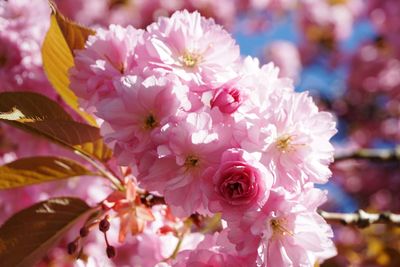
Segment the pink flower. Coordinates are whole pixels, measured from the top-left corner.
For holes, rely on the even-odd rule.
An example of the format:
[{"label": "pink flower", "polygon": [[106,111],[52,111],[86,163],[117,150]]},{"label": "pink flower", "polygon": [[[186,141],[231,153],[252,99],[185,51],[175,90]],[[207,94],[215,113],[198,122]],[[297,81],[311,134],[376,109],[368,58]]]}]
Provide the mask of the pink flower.
[{"label": "pink flower", "polygon": [[161,17],[158,22],[150,25],[147,29],[149,35],[146,44],[147,50],[151,57],[149,62],[151,67],[160,71],[172,72],[186,82],[193,82],[197,85],[221,85],[235,75],[234,69],[239,58],[239,50],[231,36],[211,19],[206,19],[197,12],[191,13],[185,10],[176,12],[169,18]]},{"label": "pink flower", "polygon": [[2,81],[0,85],[0,91],[34,91],[43,93],[50,97],[55,98],[56,95],[54,90],[50,85],[43,71],[42,65],[41,46],[47,30],[49,26],[49,19],[50,9],[47,1],[39,0],[35,2],[23,0],[19,1],[12,0],[10,1],[0,1],[0,80]]},{"label": "pink flower", "polygon": [[[117,244],[117,255],[113,262],[114,262],[115,266],[131,266],[154,267],[157,263],[168,260],[174,253],[174,251],[177,247],[180,238],[179,233],[184,225],[183,221],[179,220],[171,215],[168,208],[164,205],[157,205],[152,207],[151,211],[155,220],[147,222],[147,224],[143,232],[133,236],[129,236],[124,243]],[[194,232],[192,233],[186,233],[183,237],[178,249],[175,253],[185,250],[193,250],[204,238],[204,234]],[[119,233],[112,232],[113,236],[109,238],[116,239]]]},{"label": "pink flower", "polygon": [[40,44],[43,40],[48,28],[50,24],[49,16],[51,11],[47,0],[42,0],[33,1],[27,0],[9,0],[0,2],[0,32],[8,31],[17,33],[19,37],[32,39]]},{"label": "pink flower", "polygon": [[229,149],[223,153],[220,165],[215,169],[208,170],[204,176],[204,184],[206,195],[206,201],[211,212],[222,212],[222,217],[230,219],[236,219],[248,209],[255,210],[263,206],[269,195],[269,190],[273,183],[273,178],[271,173],[250,154],[240,149]]},{"label": "pink flower", "polygon": [[314,266],[315,262],[320,262],[337,254],[332,240],[333,234],[330,227],[316,211],[316,209],[321,203],[325,201],[325,194],[321,191],[317,189],[308,189],[300,195],[291,195],[282,190],[272,191],[268,201],[260,212],[251,212],[244,215],[240,224],[228,225],[230,230],[229,237],[232,242],[237,244],[237,249],[239,249],[239,254],[258,251],[259,255],[258,261],[262,262],[262,266],[275,266],[279,267],[292,266]]},{"label": "pink flower", "polygon": [[[183,267],[187,266],[200,267],[208,266],[217,267],[228,266],[247,267],[255,265],[255,263],[246,261],[247,260],[243,258],[238,256],[236,252],[228,240],[224,240],[223,234],[216,233],[213,235],[206,235],[203,241],[193,250],[184,250],[178,254],[177,258],[172,262],[171,267]],[[230,246],[232,249],[228,249]]]},{"label": "pink flower", "polygon": [[267,102],[272,92],[283,91],[290,92],[294,91],[292,79],[284,78],[279,78],[279,68],[275,66],[273,62],[260,66],[259,60],[248,56],[243,59],[238,76],[239,77],[235,85],[236,87],[241,89],[242,92],[248,99],[241,104],[248,106],[246,109],[254,110],[255,108],[268,105]]},{"label": "pink flower", "polygon": [[90,107],[100,100],[115,93],[115,89],[114,82],[118,80],[125,75],[138,74],[139,57],[143,55],[140,46],[143,45],[143,38],[144,32],[141,30],[137,30],[129,26],[126,28],[116,25],[110,25],[108,30],[99,29],[95,36],[89,36],[84,50],[76,51],[76,55],[74,60],[75,65],[70,71],[70,86],[77,96],[81,98],[81,105],[85,107]]},{"label": "pink flower", "polygon": [[307,93],[295,93],[281,92],[272,94],[266,104],[266,109],[258,114],[259,118],[245,120],[249,126],[247,130],[247,138],[240,137],[242,148],[251,152],[262,152],[262,157],[260,162],[269,168],[276,178],[276,185],[273,187],[283,186],[288,190],[300,190],[303,185],[308,182],[312,182],[325,183],[331,174],[328,165],[333,159],[333,147],[328,140],[336,133],[335,124],[332,115],[326,112],[320,112]]},{"label": "pink flower", "polygon": [[139,160],[141,153],[156,147],[157,143],[154,143],[152,136],[160,131],[163,126],[173,120],[175,116],[182,112],[188,103],[184,102],[186,87],[184,87],[170,77],[166,77],[156,78],[154,75],[144,79],[138,76],[124,76],[120,80],[113,83],[116,92],[114,97],[109,97],[95,104],[98,111],[96,115],[105,121],[101,127],[103,135],[107,144],[114,148],[115,154],[121,164],[125,165],[134,164]]},{"label": "pink flower", "polygon": [[201,178],[205,170],[209,167],[218,164],[222,153],[227,147],[228,138],[213,131],[212,121],[210,115],[206,113],[190,113],[186,118],[182,119],[177,126],[169,125],[163,137],[164,143],[158,146],[156,155],[152,152],[147,153],[139,166],[138,180],[141,185],[149,190],[154,190],[164,195],[166,201],[171,207],[175,215],[180,216],[187,216],[196,211],[203,212],[202,205]]},{"label": "pink flower", "polygon": [[272,61],[279,67],[280,71],[279,73],[281,77],[287,77],[292,79],[296,81],[299,77],[302,66],[299,52],[297,48],[293,43],[286,41],[274,41],[266,47],[265,52],[266,57],[268,61]]},{"label": "pink flower", "polygon": [[241,93],[238,89],[234,88],[225,88],[223,87],[215,92],[213,97],[210,103],[211,104],[211,108],[218,107],[218,108],[221,112],[229,114],[234,112],[238,109],[242,102],[242,97]]}]

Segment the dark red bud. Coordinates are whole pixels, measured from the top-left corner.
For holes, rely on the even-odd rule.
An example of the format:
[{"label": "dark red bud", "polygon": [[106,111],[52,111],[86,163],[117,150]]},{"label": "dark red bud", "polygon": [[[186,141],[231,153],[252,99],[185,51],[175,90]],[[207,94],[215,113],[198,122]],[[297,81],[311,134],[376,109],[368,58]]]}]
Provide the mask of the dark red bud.
[{"label": "dark red bud", "polygon": [[112,246],[107,246],[106,250],[107,256],[108,258],[112,258],[115,257],[116,253],[116,251],[114,247]]},{"label": "dark red bud", "polygon": [[82,227],[80,230],[80,236],[82,237],[86,237],[89,233],[89,229],[86,227]]},{"label": "dark red bud", "polygon": [[110,224],[107,217],[103,219],[102,219],[99,224],[99,230],[103,232],[107,232],[109,230],[110,226]]},{"label": "dark red bud", "polygon": [[76,241],[72,241],[74,242],[70,242],[67,246],[67,250],[69,255],[71,255],[75,254],[75,253],[77,250],[78,246]]}]

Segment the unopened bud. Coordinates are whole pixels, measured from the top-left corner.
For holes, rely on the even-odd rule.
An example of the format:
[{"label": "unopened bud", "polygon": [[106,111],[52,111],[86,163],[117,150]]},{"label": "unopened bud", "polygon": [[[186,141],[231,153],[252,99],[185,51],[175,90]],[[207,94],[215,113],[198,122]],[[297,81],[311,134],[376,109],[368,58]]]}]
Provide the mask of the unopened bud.
[{"label": "unopened bud", "polygon": [[84,228],[83,226],[80,230],[80,236],[82,237],[86,237],[89,233],[89,232],[88,228],[84,226]]},{"label": "unopened bud", "polygon": [[77,252],[78,245],[77,247],[77,242],[75,241],[71,242],[67,245],[67,248],[68,254],[72,255],[75,254],[76,250]]},{"label": "unopened bud", "polygon": [[110,246],[107,246],[106,250],[107,256],[108,258],[112,258],[115,257],[116,253],[116,251],[114,247],[109,245]]},{"label": "unopened bud", "polygon": [[103,219],[102,219],[99,224],[99,230],[103,232],[107,232],[109,230],[110,226],[110,224],[107,217]]}]

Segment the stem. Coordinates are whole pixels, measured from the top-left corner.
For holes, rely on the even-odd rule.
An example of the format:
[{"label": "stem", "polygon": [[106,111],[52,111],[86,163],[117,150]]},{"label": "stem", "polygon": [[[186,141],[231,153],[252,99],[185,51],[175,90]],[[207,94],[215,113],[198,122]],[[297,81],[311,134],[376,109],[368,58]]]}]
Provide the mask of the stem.
[{"label": "stem", "polygon": [[344,160],[355,159],[368,159],[368,160],[380,162],[381,161],[400,161],[400,146],[399,146],[394,149],[360,149],[356,151],[348,153],[341,154],[335,156],[335,162]]},{"label": "stem", "polygon": [[344,225],[354,225],[360,228],[364,228],[369,226],[372,224],[388,224],[398,226],[400,226],[400,214],[395,214],[390,212],[376,213],[368,213],[360,209],[354,213],[342,213],[328,212],[320,210],[319,213],[323,218],[329,222],[338,222]]},{"label": "stem", "polygon": [[177,244],[171,256],[170,255],[170,259],[175,259],[179,251],[184,238],[184,235],[180,236]]},{"label": "stem", "polygon": [[84,154],[80,152],[75,150],[74,152],[78,155],[84,159],[89,163],[96,169],[98,170],[102,177],[106,178],[111,181],[116,188],[117,189],[120,191],[124,191],[125,190],[120,180],[115,176],[102,167],[98,162]]}]

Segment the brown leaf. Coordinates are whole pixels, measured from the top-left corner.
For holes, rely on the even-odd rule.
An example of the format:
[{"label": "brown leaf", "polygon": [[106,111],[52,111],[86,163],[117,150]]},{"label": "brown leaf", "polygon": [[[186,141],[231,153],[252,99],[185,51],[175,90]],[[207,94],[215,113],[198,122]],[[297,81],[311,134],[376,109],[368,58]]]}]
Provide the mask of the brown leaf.
[{"label": "brown leaf", "polygon": [[50,20],[50,26],[42,46],[42,55],[44,70],[49,80],[55,89],[66,103],[74,110],[78,113],[88,122],[92,125],[96,125],[96,121],[87,113],[79,109],[77,97],[69,87],[69,77],[68,72],[70,68],[74,66],[73,53],[73,49],[82,49],[88,36],[95,33],[94,31],[67,20],[52,6],[53,10]]},{"label": "brown leaf", "polygon": [[84,201],[76,198],[61,197],[47,200],[36,204],[15,214],[4,223],[0,229],[0,266],[30,267],[35,265],[59,240],[71,227],[91,209]]},{"label": "brown leaf", "polygon": [[7,164],[0,167],[0,189],[8,189],[23,186],[35,184],[68,178],[85,175],[96,175],[79,163],[69,159],[49,156],[22,158]]},{"label": "brown leaf", "polygon": [[77,151],[89,157],[98,159],[102,161],[106,161],[111,157],[112,153],[110,149],[104,144],[98,128],[85,124],[73,121],[71,117],[55,102],[42,95],[30,92],[4,92],[0,94],[0,120],[28,132],[38,135],[72,150]]},{"label": "brown leaf", "polygon": [[68,19],[61,14],[53,3],[51,3],[52,12],[55,17],[59,27],[73,55],[75,49],[83,49],[87,39],[88,39],[88,36],[96,34],[95,30],[85,27]]}]

